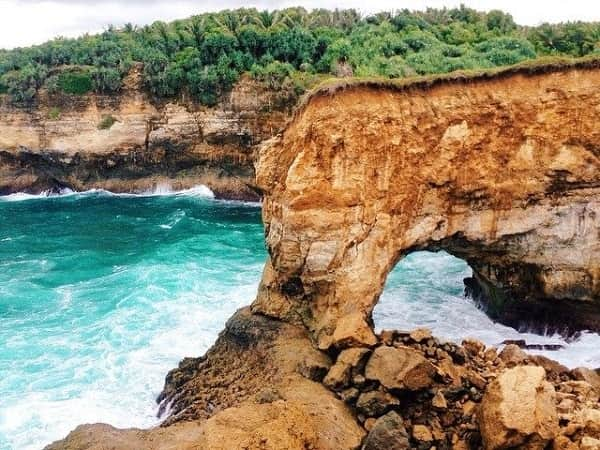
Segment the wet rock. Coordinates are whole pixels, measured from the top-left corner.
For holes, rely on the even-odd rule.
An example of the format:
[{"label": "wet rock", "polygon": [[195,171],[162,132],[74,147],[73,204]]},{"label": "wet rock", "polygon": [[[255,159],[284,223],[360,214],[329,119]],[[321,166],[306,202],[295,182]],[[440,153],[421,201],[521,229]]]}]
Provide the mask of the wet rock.
[{"label": "wet rock", "polygon": [[377,390],[361,394],[358,398],[356,405],[357,410],[364,415],[368,417],[380,416],[396,406],[400,405],[400,401],[390,394],[381,390]]},{"label": "wet rock", "polygon": [[377,420],[370,431],[365,440],[363,445],[362,450],[410,450],[409,439],[401,416],[392,410]]},{"label": "wet rock", "polygon": [[365,373],[366,379],[376,380],[389,389],[400,389],[417,390],[429,387],[433,384],[433,378],[436,372],[435,366],[415,350],[405,347],[395,348],[397,347],[380,346],[374,351],[366,365]]},{"label": "wet rock", "polygon": [[528,359],[534,364],[543,368],[544,368],[548,376],[556,378],[560,376],[569,372],[569,369],[565,366],[553,360],[542,355],[528,355]]},{"label": "wet rock", "polygon": [[558,419],[556,409],[554,405],[555,395],[553,386],[545,380],[545,372],[543,368],[531,366],[520,366],[503,371],[488,387],[482,401],[479,422],[485,448],[489,450],[507,449],[522,446],[532,450],[542,450],[558,434]]}]

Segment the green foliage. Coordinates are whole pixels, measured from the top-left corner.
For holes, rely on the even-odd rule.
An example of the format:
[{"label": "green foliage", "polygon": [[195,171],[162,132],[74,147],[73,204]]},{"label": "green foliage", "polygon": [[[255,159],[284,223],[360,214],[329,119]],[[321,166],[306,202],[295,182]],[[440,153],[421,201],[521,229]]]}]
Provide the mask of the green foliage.
[{"label": "green foliage", "polygon": [[290,64],[277,61],[273,61],[265,66],[262,66],[257,64],[252,67],[251,74],[254,78],[265,83],[270,89],[277,89],[281,87],[286,79],[291,76],[294,71],[294,67]]},{"label": "green foliage", "polygon": [[61,91],[68,94],[81,95],[85,94],[91,91],[93,86],[92,77],[88,71],[74,71],[70,72],[63,72],[58,75],[57,84]]},{"label": "green foliage", "polygon": [[122,84],[121,75],[118,70],[111,68],[100,67],[92,70],[91,75],[92,85],[95,92],[108,94],[118,92],[121,88]]},{"label": "green foliage", "polygon": [[117,120],[116,118],[111,115],[103,115],[100,122],[99,121],[98,128],[100,130],[107,130],[111,128]]},{"label": "green foliage", "polygon": [[44,66],[37,64],[29,64],[18,70],[12,70],[2,75],[0,83],[6,87],[6,91],[15,103],[28,103],[34,100],[38,88],[40,88],[47,74],[47,70]]},{"label": "green foliage", "polygon": [[48,113],[48,118],[51,120],[57,120],[60,118],[61,112],[60,108],[56,107],[51,107]]},{"label": "green foliage", "polygon": [[252,76],[272,88],[294,93],[302,91],[321,74],[368,76],[398,78],[421,74],[435,74],[458,70],[502,66],[546,55],[581,56],[600,53],[600,24],[577,22],[529,27],[519,27],[510,15],[497,10],[482,13],[461,5],[457,8],[385,12],[363,17],[355,10],[314,10],[309,12],[302,8],[289,8],[277,11],[260,11],[246,8],[199,15],[169,23],[159,21],[139,28],[129,24],[120,29],[110,27],[103,33],[74,39],[58,38],[38,46],[0,51],[0,93],[8,93],[14,102],[23,103],[33,101],[39,88],[45,84],[50,93],[83,94],[90,91],[106,94],[118,92],[122,86],[122,80],[134,63],[143,63],[142,79],[145,89],[156,98],[191,96],[204,105],[213,105],[229,90],[242,73],[250,71]]}]

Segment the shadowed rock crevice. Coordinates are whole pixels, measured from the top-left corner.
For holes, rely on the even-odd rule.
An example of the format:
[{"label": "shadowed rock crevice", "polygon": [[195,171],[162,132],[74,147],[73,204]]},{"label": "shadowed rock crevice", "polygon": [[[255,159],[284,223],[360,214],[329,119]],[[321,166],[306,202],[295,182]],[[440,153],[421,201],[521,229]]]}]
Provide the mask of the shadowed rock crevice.
[{"label": "shadowed rock crevice", "polygon": [[374,343],[370,315],[391,269],[404,255],[417,250],[444,250],[468,262],[479,283],[469,282],[470,290],[485,299],[492,317],[514,325],[543,323],[544,317],[557,316],[572,329],[600,329],[600,159],[594,150],[600,146],[597,114],[600,109],[600,70],[581,68],[556,72],[535,74],[517,73],[509,77],[473,79],[467,82],[396,88],[355,83],[329,94],[322,88],[306,102],[284,133],[263,146],[257,165],[257,181],[265,196],[263,211],[270,257],[253,311],[307,324],[321,348]]}]

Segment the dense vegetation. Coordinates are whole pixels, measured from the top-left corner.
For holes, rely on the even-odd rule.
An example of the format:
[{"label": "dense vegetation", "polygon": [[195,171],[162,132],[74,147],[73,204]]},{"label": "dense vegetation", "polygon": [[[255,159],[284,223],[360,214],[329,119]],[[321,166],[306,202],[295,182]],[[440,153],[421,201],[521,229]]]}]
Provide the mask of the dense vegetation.
[{"label": "dense vegetation", "polygon": [[462,6],[454,9],[429,9],[423,12],[398,11],[362,17],[354,10],[317,10],[309,12],[299,7],[273,12],[244,9],[205,14],[169,23],[159,22],[140,28],[128,25],[120,29],[110,28],[98,35],[87,35],[77,39],[58,38],[38,46],[11,50],[0,50],[0,93],[8,93],[15,103],[31,102],[43,85],[51,93],[83,94],[87,92],[112,93],[120,91],[124,77],[135,63],[143,63],[143,82],[149,93],[162,98],[190,95],[205,105],[214,105],[221,94],[229,90],[243,72],[247,72],[275,89],[288,89],[298,94],[322,74],[341,76],[379,76],[394,78],[506,65],[543,55],[565,55],[577,57],[600,52],[600,23],[571,23],[525,27],[517,26],[511,16],[500,11],[484,13]]}]

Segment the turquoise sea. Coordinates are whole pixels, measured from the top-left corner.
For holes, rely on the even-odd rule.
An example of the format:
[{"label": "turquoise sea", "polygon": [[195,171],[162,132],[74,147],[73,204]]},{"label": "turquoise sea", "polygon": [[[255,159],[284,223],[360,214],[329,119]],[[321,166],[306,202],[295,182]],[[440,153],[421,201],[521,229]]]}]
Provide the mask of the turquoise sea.
[{"label": "turquoise sea", "polygon": [[[229,316],[237,309],[253,301],[266,256],[259,205],[216,201],[206,188],[200,187],[185,192],[143,196],[115,195],[101,191],[52,197],[17,195],[0,198],[0,450],[40,449],[81,423],[106,422],[122,427],[146,427],[157,423],[155,397],[160,392],[165,375],[184,356],[199,356],[209,348]],[[431,327],[437,335],[451,340],[473,335],[492,345],[508,338],[520,337],[536,343],[561,342],[559,338],[525,335],[493,323],[463,295],[462,279],[471,272],[465,263],[447,254],[420,253],[407,256],[392,273],[374,315],[377,328],[411,328],[422,325]],[[596,335],[584,334],[580,340],[551,355],[570,365],[586,364],[600,366],[600,341]]]}]

